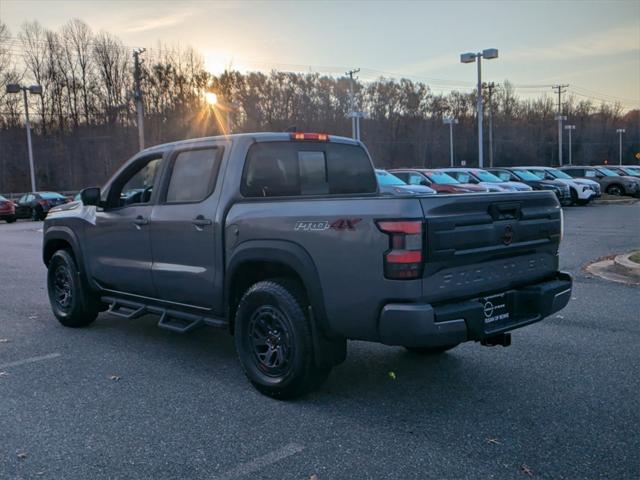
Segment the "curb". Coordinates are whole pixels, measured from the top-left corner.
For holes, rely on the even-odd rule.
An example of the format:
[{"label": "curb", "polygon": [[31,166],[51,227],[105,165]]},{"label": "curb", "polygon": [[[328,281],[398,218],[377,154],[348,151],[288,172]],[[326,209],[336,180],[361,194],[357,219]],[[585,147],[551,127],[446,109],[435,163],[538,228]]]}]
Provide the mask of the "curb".
[{"label": "curb", "polygon": [[640,280],[640,264],[633,262],[629,258],[634,252],[630,253],[616,256],[613,261],[613,267],[618,273],[632,277]]},{"label": "curb", "polygon": [[627,198],[623,199],[601,199],[593,200],[591,203],[595,205],[606,205],[615,204],[628,205],[637,203],[640,200],[632,198],[625,199]]},{"label": "curb", "polygon": [[[631,253],[622,255],[603,257],[583,267],[583,271],[587,274],[607,280],[628,285],[640,286],[640,265],[636,264],[628,259]],[[632,264],[628,268],[627,262]]]}]

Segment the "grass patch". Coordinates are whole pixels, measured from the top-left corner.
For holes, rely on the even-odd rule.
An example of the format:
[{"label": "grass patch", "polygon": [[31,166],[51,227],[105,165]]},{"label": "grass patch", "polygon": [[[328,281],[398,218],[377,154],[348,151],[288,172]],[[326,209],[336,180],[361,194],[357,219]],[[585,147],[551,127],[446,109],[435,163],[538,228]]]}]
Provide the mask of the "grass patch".
[{"label": "grass patch", "polygon": [[629,259],[634,262],[640,264],[640,251],[636,251],[630,255]]}]

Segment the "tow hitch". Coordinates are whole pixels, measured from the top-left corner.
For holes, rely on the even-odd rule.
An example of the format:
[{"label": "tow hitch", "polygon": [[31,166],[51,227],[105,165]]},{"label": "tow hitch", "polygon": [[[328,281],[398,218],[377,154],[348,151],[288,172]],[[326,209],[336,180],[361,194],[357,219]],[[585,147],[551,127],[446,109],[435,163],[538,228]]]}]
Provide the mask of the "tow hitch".
[{"label": "tow hitch", "polygon": [[506,347],[511,345],[511,333],[502,333],[489,337],[485,338],[481,341],[481,345],[486,346],[501,346]]}]

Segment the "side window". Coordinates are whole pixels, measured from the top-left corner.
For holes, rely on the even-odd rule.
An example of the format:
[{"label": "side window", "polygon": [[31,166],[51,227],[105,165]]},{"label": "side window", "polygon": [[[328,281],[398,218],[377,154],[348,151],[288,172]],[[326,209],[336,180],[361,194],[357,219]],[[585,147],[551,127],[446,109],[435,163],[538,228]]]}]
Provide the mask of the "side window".
[{"label": "side window", "polygon": [[28,196],[27,194],[26,202],[31,202],[35,200],[35,196],[33,194],[29,194]]},{"label": "side window", "polygon": [[180,152],[176,157],[173,164],[165,201],[169,203],[200,202],[210,195],[215,187],[222,150],[218,148],[203,149]]},{"label": "side window", "polygon": [[406,183],[408,183],[409,175],[407,172],[392,172],[392,174],[404,181]]},{"label": "side window", "polygon": [[[425,181],[424,177],[418,174],[410,174],[408,183],[411,185],[423,185],[424,179]],[[430,182],[426,182],[424,183],[428,183]]]},{"label": "side window", "polygon": [[24,195],[18,200],[18,204],[19,203],[21,204],[26,202],[27,196],[28,195]]},{"label": "side window", "polygon": [[161,158],[153,158],[145,162],[132,172],[129,172],[123,184],[119,183],[114,185],[114,190],[109,194],[113,205],[122,207],[134,204],[146,204],[150,202],[151,197],[161,161]]}]

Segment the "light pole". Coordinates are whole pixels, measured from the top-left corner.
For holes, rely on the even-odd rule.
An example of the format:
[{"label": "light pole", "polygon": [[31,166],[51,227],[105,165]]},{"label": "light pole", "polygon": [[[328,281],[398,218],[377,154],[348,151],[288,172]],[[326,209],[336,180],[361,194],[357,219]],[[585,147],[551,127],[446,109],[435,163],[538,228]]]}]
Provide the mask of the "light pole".
[{"label": "light pole", "polygon": [[615,131],[619,134],[619,165],[622,165],[622,137],[625,132],[626,134],[626,129],[622,128],[620,128]]},{"label": "light pole", "polygon": [[566,125],[565,124],[564,129],[568,131],[569,139],[569,165],[572,165],[572,131],[576,129],[575,125]]},{"label": "light pole", "polygon": [[492,59],[498,58],[498,50],[493,48],[491,49],[486,49],[481,52],[475,53],[464,53],[460,55],[460,59],[461,63],[473,63],[477,60],[477,97],[478,135],[478,144],[479,148],[478,161],[478,167],[483,169],[483,112],[482,91],[481,68],[481,58]]},{"label": "light pole", "polygon": [[450,167],[454,168],[454,159],[453,138],[453,126],[454,124],[458,124],[458,119],[457,119],[453,117],[444,117],[443,120],[443,124],[448,124],[449,126],[450,140]]},{"label": "light pole", "polygon": [[25,113],[25,123],[27,134],[28,154],[30,170],[31,191],[36,192],[36,184],[34,163],[33,154],[31,134],[31,129],[29,115],[27,95],[27,90],[31,94],[42,95],[42,87],[39,85],[23,86],[19,84],[8,84],[5,91],[9,94],[13,94],[21,92],[22,90],[23,94]]}]

